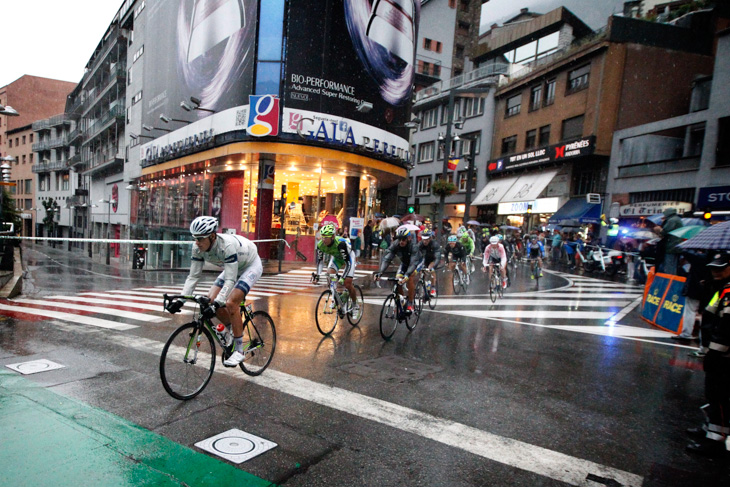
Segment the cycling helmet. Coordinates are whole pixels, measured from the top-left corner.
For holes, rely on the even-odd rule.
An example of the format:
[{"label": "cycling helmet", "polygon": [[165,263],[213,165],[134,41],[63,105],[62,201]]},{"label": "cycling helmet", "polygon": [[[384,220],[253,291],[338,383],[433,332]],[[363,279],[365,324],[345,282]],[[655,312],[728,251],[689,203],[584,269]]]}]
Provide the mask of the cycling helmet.
[{"label": "cycling helmet", "polygon": [[321,227],[320,233],[322,237],[332,237],[336,234],[336,229],[335,225],[331,223],[328,223]]},{"label": "cycling helmet", "polygon": [[190,226],[190,232],[193,237],[205,237],[215,233],[218,227],[218,221],[215,217],[209,216],[200,216],[193,220]]},{"label": "cycling helmet", "polygon": [[424,239],[430,239],[432,236],[433,238],[433,231],[429,230],[424,230],[421,234],[421,238]]},{"label": "cycling helmet", "polygon": [[489,228],[483,228],[482,230],[482,234],[485,236],[489,235],[490,231]]},{"label": "cycling helmet", "polygon": [[396,237],[399,239],[405,239],[409,236],[410,232],[407,228],[403,227],[401,227],[396,230]]},{"label": "cycling helmet", "polygon": [[537,235],[531,235],[530,238],[530,240],[535,241],[537,240]]},{"label": "cycling helmet", "polygon": [[495,236],[492,236],[489,241],[491,243],[489,244],[495,245],[499,243],[499,237]]},{"label": "cycling helmet", "polygon": [[454,235],[450,235],[448,238],[448,242],[457,242],[458,238]]},{"label": "cycling helmet", "polygon": [[460,239],[469,234],[468,233],[467,230],[462,225],[457,231],[457,235]]}]

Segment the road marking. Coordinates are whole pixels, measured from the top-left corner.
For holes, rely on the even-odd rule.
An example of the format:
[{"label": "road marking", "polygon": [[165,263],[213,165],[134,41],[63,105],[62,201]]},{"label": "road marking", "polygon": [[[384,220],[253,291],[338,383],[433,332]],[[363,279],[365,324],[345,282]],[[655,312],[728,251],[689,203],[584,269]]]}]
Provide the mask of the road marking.
[{"label": "road marking", "polygon": [[537,296],[535,299],[523,298],[510,298],[506,297],[498,299],[495,303],[484,299],[469,299],[447,298],[439,297],[437,303],[438,307],[445,306],[510,306],[514,305],[537,306],[566,306],[575,308],[578,307],[614,307],[619,308],[629,305],[632,301],[620,300],[589,300],[567,299],[539,299]]},{"label": "road marking", "polygon": [[33,308],[21,306],[12,306],[0,303],[0,310],[9,312],[36,316],[67,321],[74,323],[80,323],[92,326],[103,328],[119,330],[128,330],[139,326],[120,323],[88,316],[61,312],[44,309]]},{"label": "road marking", "polygon": [[[148,291],[158,291],[169,294],[178,294],[182,293],[183,287],[176,288],[170,287],[158,287],[156,288],[138,288],[139,290]],[[255,291],[255,288],[249,292],[248,295],[269,297],[274,296],[278,296],[278,293],[270,293],[259,291]]]},{"label": "road marking", "polygon": [[[459,449],[496,462],[576,486],[592,486],[587,479],[590,475],[606,478],[626,487],[641,487],[644,478],[638,475],[520,441],[486,432],[445,418],[441,418],[396,404],[343,389],[322,384],[274,370],[269,368],[259,377],[247,377],[237,370],[218,367],[215,372],[241,380],[249,381],[257,385],[422,437]],[[128,335],[114,336],[114,343],[159,356],[164,344],[145,338]]]},{"label": "road marking", "polygon": [[[46,299],[55,299],[76,302],[80,302],[96,304],[116,305],[131,308],[143,309],[153,311],[162,312],[162,307],[159,305],[150,305],[137,302],[91,298],[80,296],[53,296]],[[180,313],[184,315],[187,314],[191,314],[194,312],[183,309]]]},{"label": "road marking", "polygon": [[622,337],[626,336],[633,337],[640,337],[667,338],[673,335],[671,333],[656,329],[651,329],[620,325],[613,325],[606,324],[599,326],[584,326],[562,325],[553,325],[549,328],[571,331],[608,336]]},{"label": "road marking", "polygon": [[463,310],[455,311],[443,310],[442,313],[486,319],[489,318],[512,318],[549,319],[553,318],[558,319],[590,319],[605,320],[616,314],[612,312],[592,311],[581,311],[567,310],[557,311],[535,310]]},{"label": "road marking", "polygon": [[[117,309],[92,306],[86,306],[77,304],[61,302],[51,302],[44,300],[22,299],[14,299],[12,303],[28,304],[38,306],[49,306],[56,308],[89,312],[122,317],[139,321],[158,323],[169,320],[169,318],[155,316],[148,314],[139,313]],[[41,308],[32,308],[35,309],[43,309]]]},{"label": "road marking", "polygon": [[632,303],[627,306],[619,313],[606,322],[606,325],[611,325],[616,323],[637,306],[640,304],[644,297],[639,297]]},{"label": "road marking", "polygon": [[563,289],[560,291],[562,292],[537,294],[535,293],[509,293],[509,296],[522,297],[536,296],[537,297],[547,297],[545,296],[564,298],[577,298],[581,296],[585,297],[594,298],[630,299],[634,299],[641,296],[641,294],[616,292],[614,293],[587,293],[578,291],[576,292],[563,292],[567,290]]}]

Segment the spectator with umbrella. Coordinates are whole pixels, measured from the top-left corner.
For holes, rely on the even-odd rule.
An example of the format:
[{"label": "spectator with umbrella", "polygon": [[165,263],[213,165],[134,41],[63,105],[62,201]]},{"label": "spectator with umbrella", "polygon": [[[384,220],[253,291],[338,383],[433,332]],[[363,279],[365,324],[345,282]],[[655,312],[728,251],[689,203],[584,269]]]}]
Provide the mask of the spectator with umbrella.
[{"label": "spectator with umbrella", "polygon": [[657,247],[657,271],[673,275],[677,275],[678,269],[678,261],[681,250],[678,246],[683,240],[676,236],[671,234],[671,232],[683,226],[682,220],[677,213],[676,208],[666,208],[663,213],[664,217],[662,224],[654,228],[655,233],[659,235],[661,239]]}]

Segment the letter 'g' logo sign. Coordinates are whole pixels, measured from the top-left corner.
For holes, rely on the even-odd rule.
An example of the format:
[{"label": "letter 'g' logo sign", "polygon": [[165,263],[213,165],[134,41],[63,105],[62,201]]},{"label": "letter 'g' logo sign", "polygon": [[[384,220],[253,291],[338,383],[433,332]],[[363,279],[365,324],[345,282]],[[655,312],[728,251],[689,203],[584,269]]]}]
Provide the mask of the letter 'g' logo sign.
[{"label": "letter 'g' logo sign", "polygon": [[278,135],[279,123],[279,98],[273,95],[260,95],[262,96],[249,95],[249,117],[247,127],[248,134],[259,137],[270,135],[274,136]]},{"label": "letter 'g' logo sign", "polygon": [[555,156],[556,159],[563,157],[565,157],[565,145],[564,145],[560,147],[556,147],[555,150],[556,151]]}]

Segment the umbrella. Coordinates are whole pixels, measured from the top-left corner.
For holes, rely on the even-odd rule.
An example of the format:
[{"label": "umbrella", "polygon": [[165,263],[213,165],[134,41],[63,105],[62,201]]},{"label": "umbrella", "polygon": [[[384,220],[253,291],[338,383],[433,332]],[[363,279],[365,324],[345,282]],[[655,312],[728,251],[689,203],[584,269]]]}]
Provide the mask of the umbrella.
[{"label": "umbrella", "polygon": [[689,239],[695,236],[701,232],[707,229],[707,227],[703,225],[687,225],[689,226],[684,226],[670,232],[668,234],[684,239]]},{"label": "umbrella", "polygon": [[[708,226],[710,222],[707,222],[699,218],[685,217],[686,218],[681,218],[683,225],[687,226],[690,225],[701,225]],[[657,225],[661,225],[664,215],[661,213],[650,216],[645,219]]]},{"label": "umbrella", "polygon": [[465,224],[470,225],[479,225],[481,224],[477,221],[473,220],[470,220]]},{"label": "umbrella", "polygon": [[400,222],[413,221],[417,221],[421,222],[425,221],[426,217],[418,214],[412,213],[414,214],[409,214],[402,218]]},{"label": "umbrella", "polygon": [[381,230],[386,230],[386,229],[398,227],[400,225],[400,221],[396,218],[392,217],[387,217],[389,218],[385,218],[381,221],[379,226]]},{"label": "umbrella", "polygon": [[699,218],[682,218],[683,225],[686,226],[699,226],[706,227],[710,226],[710,222]]},{"label": "umbrella", "polygon": [[679,244],[679,247],[686,249],[724,250],[730,250],[730,222],[725,222],[709,227],[694,237]]},{"label": "umbrella", "polygon": [[620,236],[623,237],[630,238],[638,240],[647,240],[652,239],[657,237],[656,233],[653,232],[645,228],[633,228],[622,228],[620,232]]},{"label": "umbrella", "polygon": [[376,218],[384,218],[386,215],[382,213],[375,213],[373,216]]},{"label": "umbrella", "polygon": [[514,226],[507,225],[504,225],[500,226],[500,229],[505,230],[519,230],[519,228]]},{"label": "umbrella", "polygon": [[404,224],[397,228],[396,232],[401,229],[406,229],[409,231],[420,231],[420,227],[417,226],[412,224]]},{"label": "umbrella", "polygon": [[335,216],[333,215],[328,215],[324,217],[320,223],[320,225],[323,225],[327,223],[332,223],[336,226],[335,227],[339,228],[339,222]]}]

